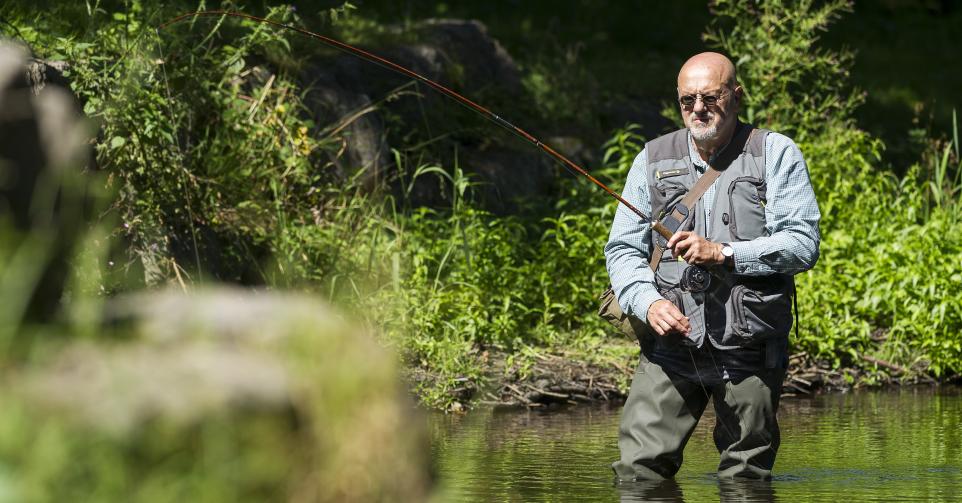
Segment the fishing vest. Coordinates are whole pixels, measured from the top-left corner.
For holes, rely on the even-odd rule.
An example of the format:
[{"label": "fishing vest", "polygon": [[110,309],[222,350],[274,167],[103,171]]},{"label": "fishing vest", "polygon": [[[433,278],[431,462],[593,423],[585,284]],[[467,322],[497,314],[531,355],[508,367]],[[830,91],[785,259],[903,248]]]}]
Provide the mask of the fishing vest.
[{"label": "fishing vest", "polygon": [[[721,267],[715,268],[722,273],[713,275],[708,290],[698,293],[685,292],[678,286],[687,263],[673,258],[670,250],[665,250],[655,273],[655,284],[661,295],[676,305],[690,319],[691,331],[688,337],[671,338],[655,337],[658,345],[684,344],[699,347],[708,339],[718,349],[730,349],[786,341],[792,324],[791,300],[794,284],[792,275],[742,276]],[[765,141],[768,131],[756,129],[741,152],[721,173],[715,184],[715,196],[710,215],[711,223],[707,226],[704,201],[699,199],[693,211],[689,211],[679,230],[691,230],[715,243],[730,243],[749,240],[768,235],[765,213],[766,198]],[[693,186],[701,173],[694,166],[690,156],[688,129],[683,129],[647,142],[647,180],[653,217],[659,220],[671,211]],[[652,242],[665,246],[667,239],[652,230]],[[738,127],[751,127],[740,123]]]}]

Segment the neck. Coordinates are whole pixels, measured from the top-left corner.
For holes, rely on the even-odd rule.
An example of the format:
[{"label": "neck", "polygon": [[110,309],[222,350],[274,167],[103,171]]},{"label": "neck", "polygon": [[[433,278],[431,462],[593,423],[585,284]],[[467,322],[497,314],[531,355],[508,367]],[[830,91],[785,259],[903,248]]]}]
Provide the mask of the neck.
[{"label": "neck", "polygon": [[710,157],[718,152],[722,148],[729,143],[735,131],[737,124],[737,120],[731,124],[726,126],[716,138],[711,140],[698,140],[692,137],[696,149],[703,161],[709,162]]}]

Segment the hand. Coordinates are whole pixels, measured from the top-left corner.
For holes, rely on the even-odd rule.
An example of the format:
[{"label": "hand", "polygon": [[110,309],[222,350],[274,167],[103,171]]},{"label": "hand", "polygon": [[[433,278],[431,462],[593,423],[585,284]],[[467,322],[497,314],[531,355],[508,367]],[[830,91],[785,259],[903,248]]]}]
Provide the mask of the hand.
[{"label": "hand", "polygon": [[681,256],[688,264],[706,265],[706,266],[723,264],[725,260],[722,250],[722,244],[709,241],[695,233],[690,231],[681,231],[673,234],[666,246],[672,251],[676,257]]},{"label": "hand", "polygon": [[690,326],[689,321],[673,303],[664,299],[660,299],[651,304],[648,310],[647,316],[647,320],[650,326],[655,330],[658,335],[663,336],[667,335],[673,332],[686,336],[690,333]]}]

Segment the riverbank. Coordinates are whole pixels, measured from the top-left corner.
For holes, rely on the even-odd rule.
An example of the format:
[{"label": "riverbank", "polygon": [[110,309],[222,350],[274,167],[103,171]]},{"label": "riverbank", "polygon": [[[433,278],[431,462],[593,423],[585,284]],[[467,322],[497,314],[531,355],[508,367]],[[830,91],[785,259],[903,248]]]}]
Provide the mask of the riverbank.
[{"label": "riverbank", "polygon": [[[526,347],[514,353],[493,350],[479,351],[478,356],[485,366],[484,378],[476,380],[465,378],[456,380],[457,386],[447,390],[448,412],[461,413],[477,406],[491,406],[496,408],[541,409],[554,409],[586,403],[620,403],[625,400],[638,359],[637,345],[626,340],[606,343],[591,347],[566,350]],[[814,358],[804,351],[790,353],[788,370],[783,385],[782,398],[803,397],[834,393],[846,393],[854,390],[923,385],[932,386],[950,382],[954,379],[937,380],[918,369],[907,368],[866,355],[861,357],[861,365],[851,365],[834,368],[830,362]],[[432,376],[424,370],[409,371],[408,377],[416,387],[433,386]]]}]

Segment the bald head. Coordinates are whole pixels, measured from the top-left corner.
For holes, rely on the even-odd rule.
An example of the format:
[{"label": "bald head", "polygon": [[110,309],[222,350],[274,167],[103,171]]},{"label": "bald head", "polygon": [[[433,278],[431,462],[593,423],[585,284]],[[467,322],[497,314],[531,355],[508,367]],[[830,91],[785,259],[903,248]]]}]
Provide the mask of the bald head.
[{"label": "bald head", "polygon": [[711,52],[705,52],[696,55],[687,60],[679,72],[678,79],[678,88],[686,87],[682,84],[693,84],[698,83],[716,87],[727,86],[732,90],[737,84],[735,65],[725,56],[719,53]]},{"label": "bald head", "polygon": [[735,65],[722,54],[711,52],[704,52],[691,57],[682,67],[678,75],[677,89],[681,115],[703,158],[707,160],[710,153],[728,141],[735,129],[743,91],[737,82]]}]

